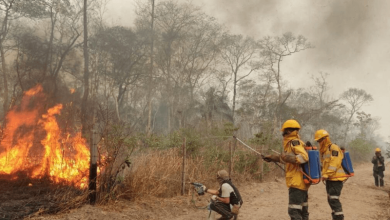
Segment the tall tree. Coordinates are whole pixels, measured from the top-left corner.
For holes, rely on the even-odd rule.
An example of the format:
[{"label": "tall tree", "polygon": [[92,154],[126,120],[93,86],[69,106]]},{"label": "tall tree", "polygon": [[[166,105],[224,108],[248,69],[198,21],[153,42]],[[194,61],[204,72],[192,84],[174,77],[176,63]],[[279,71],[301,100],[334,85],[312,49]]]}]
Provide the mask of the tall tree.
[{"label": "tall tree", "polygon": [[83,79],[84,93],[82,99],[81,108],[81,112],[82,134],[85,139],[88,135],[87,136],[88,128],[88,118],[87,109],[88,105],[89,87],[89,64],[88,43],[88,21],[87,10],[88,6],[87,5],[88,1],[84,0],[83,11],[83,17],[84,39],[83,47],[84,61],[84,70]]},{"label": "tall tree", "polygon": [[147,128],[146,132],[149,137],[151,133],[152,111],[152,98],[153,84],[153,80],[154,60],[154,30],[155,10],[155,0],[151,0],[152,7],[151,20],[151,31],[150,56],[150,67],[148,91],[148,117]]},{"label": "tall tree", "polygon": [[287,97],[282,97],[282,86],[281,63],[284,58],[293,54],[307,49],[312,48],[312,45],[308,42],[306,38],[300,35],[296,37],[291,32],[287,32],[280,37],[266,37],[262,40],[260,42],[262,49],[261,55],[264,59],[263,64],[263,68],[267,71],[271,72],[274,76],[275,82],[277,83],[278,95],[278,108],[275,113],[276,118],[276,122],[275,127],[279,127],[281,124],[281,108],[289,94],[287,94]]},{"label": "tall tree", "polygon": [[233,98],[232,117],[234,122],[235,120],[234,118],[236,106],[237,86],[239,82],[247,77],[254,71],[260,68],[256,55],[258,51],[258,44],[252,38],[248,37],[245,38],[241,35],[225,35],[223,41],[223,45],[221,49],[221,56],[226,65],[233,77]]},{"label": "tall tree", "polygon": [[0,53],[2,66],[3,84],[3,109],[5,115],[8,108],[8,98],[9,94],[8,83],[8,71],[5,58],[6,54],[5,47],[5,41],[7,40],[7,36],[9,32],[10,26],[10,22],[24,16],[26,17],[30,17],[34,18],[42,16],[44,10],[42,6],[43,0],[32,0],[28,1],[18,0],[2,0],[0,3],[0,12],[2,16],[1,28],[0,33]]},{"label": "tall tree", "polygon": [[349,88],[349,89],[341,94],[340,98],[347,103],[346,110],[347,108],[347,114],[346,125],[344,133],[344,143],[345,145],[347,141],[347,137],[352,120],[354,115],[361,110],[362,107],[368,104],[373,101],[373,100],[372,96],[365,91],[366,90],[355,88]]}]

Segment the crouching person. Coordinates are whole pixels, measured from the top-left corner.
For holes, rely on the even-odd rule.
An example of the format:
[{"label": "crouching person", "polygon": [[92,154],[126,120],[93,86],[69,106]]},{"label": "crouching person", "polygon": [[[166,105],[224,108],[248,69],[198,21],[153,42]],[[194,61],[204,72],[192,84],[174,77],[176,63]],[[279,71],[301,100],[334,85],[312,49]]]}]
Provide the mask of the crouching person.
[{"label": "crouching person", "polygon": [[233,184],[229,177],[228,172],[224,170],[220,170],[217,174],[217,180],[220,186],[219,190],[212,189],[208,189],[204,186],[205,192],[212,194],[210,206],[210,210],[209,219],[213,219],[215,212],[216,212],[223,216],[217,220],[226,220],[230,219],[237,220],[237,216],[240,208],[243,202],[240,194],[237,188]]}]

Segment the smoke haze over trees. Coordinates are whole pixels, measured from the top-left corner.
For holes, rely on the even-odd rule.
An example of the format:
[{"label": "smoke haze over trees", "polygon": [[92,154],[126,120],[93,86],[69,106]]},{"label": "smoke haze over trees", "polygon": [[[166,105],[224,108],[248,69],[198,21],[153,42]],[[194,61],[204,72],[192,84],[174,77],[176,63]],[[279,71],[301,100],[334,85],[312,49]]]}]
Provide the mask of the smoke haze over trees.
[{"label": "smoke haze over trees", "polygon": [[[268,13],[281,3],[264,0],[260,11],[257,1],[215,1],[214,4],[241,11],[242,17],[233,16],[226,20],[238,29],[233,30],[196,5],[174,1],[156,1],[153,30],[151,23],[152,6],[150,1],[139,1],[134,12],[135,18],[133,24],[126,26],[109,24],[99,12],[104,11],[104,0],[95,0],[89,4],[89,67],[89,94],[87,112],[92,113],[96,108],[99,122],[110,119],[118,123],[126,123],[133,133],[143,133],[148,130],[148,117],[151,110],[151,126],[150,131],[152,135],[170,135],[181,129],[210,131],[217,127],[221,128],[229,124],[237,128],[237,135],[246,139],[253,138],[257,134],[266,134],[277,140],[282,121],[293,118],[302,124],[302,137],[312,142],[314,133],[317,129],[326,129],[331,135],[331,140],[352,150],[359,145],[359,158],[382,143],[377,134],[379,119],[363,108],[376,98],[360,87],[338,87],[336,91],[329,81],[330,74],[322,68],[337,63],[337,59],[328,59],[327,50],[338,49],[347,57],[363,53],[368,35],[360,34],[367,26],[366,22],[372,14],[370,10],[362,10],[363,2],[331,3],[326,6],[327,14],[321,25],[330,35],[321,36],[313,34],[304,37],[299,29],[284,29],[277,19],[263,33],[241,31],[255,25],[256,20],[249,11],[254,10],[258,13]],[[75,89],[74,108],[81,109],[85,87],[83,56],[83,29],[82,4],[76,0],[30,1],[29,11],[22,10],[22,1],[8,0],[1,6],[2,31],[0,35],[0,46],[2,61],[1,100],[4,104],[0,114],[2,118],[11,107],[20,100],[22,93],[40,82],[52,97],[53,102],[69,101],[70,90]],[[314,54],[318,64],[303,80],[305,85],[296,85],[295,72],[287,69],[285,63],[292,67],[298,56]],[[342,43],[347,38],[356,42],[360,47],[348,48]],[[363,58],[359,56],[342,65],[347,66]],[[347,10],[352,12],[344,19],[339,19]],[[299,70],[305,63],[299,62],[295,68]],[[312,4],[327,4],[314,0]],[[151,97],[151,106],[148,100],[148,93]],[[342,29],[345,24],[350,30]],[[315,44],[323,41],[327,44]],[[313,66],[308,64],[305,69]]]}]

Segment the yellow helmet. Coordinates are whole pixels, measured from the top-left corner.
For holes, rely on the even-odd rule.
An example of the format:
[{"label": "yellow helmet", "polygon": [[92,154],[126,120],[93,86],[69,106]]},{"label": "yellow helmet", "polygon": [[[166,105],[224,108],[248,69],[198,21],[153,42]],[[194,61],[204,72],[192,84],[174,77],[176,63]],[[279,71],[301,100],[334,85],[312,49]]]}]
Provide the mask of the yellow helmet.
[{"label": "yellow helmet", "polygon": [[380,148],[376,148],[375,151],[376,152],[381,152],[381,149]]},{"label": "yellow helmet", "polygon": [[329,134],[326,130],[320,129],[321,130],[317,130],[315,133],[314,137],[315,141],[317,141],[321,139],[321,138],[328,137],[329,135]]},{"label": "yellow helmet", "polygon": [[301,128],[299,124],[296,120],[291,119],[286,121],[285,121],[281,129],[281,131],[284,131],[284,129],[289,128],[296,128],[300,129]]}]

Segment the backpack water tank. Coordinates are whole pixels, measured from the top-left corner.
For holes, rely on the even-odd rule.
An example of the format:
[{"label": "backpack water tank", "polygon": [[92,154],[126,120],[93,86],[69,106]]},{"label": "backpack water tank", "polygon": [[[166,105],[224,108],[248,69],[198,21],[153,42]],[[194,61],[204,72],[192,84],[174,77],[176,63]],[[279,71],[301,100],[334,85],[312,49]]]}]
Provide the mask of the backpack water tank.
[{"label": "backpack water tank", "polygon": [[[307,150],[309,158],[309,161],[303,165],[303,171],[306,175],[303,176],[305,184],[316,184],[320,182],[321,178],[321,166],[319,154],[319,151],[315,150]],[[306,176],[307,175],[311,178],[309,178]]]}]

